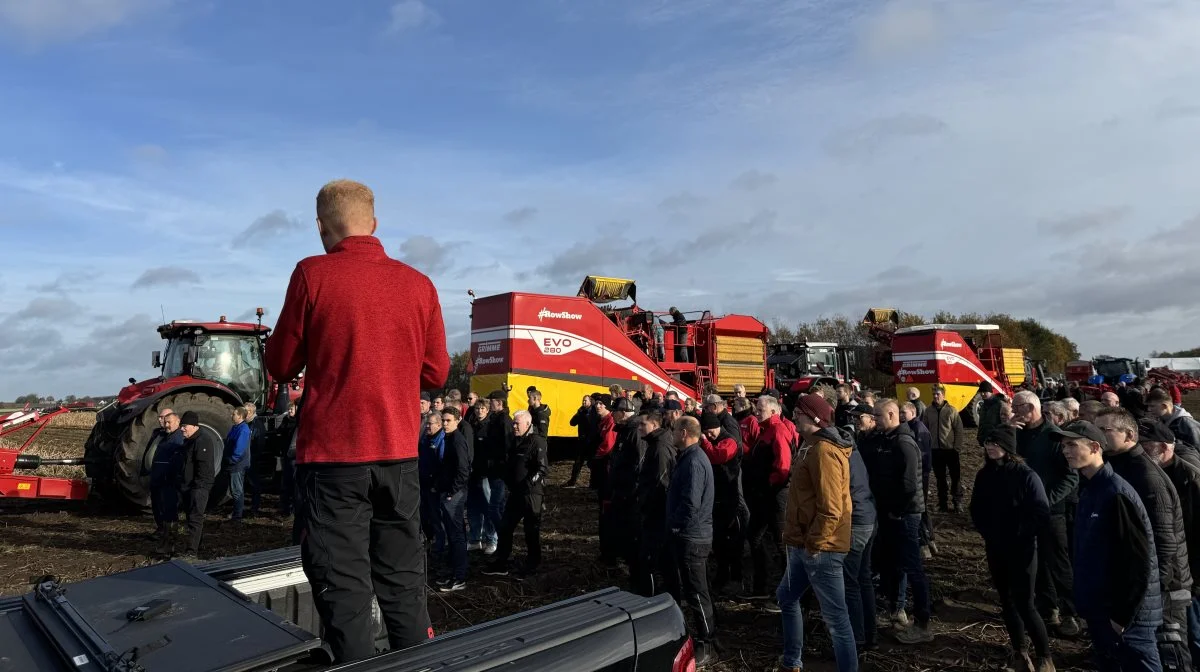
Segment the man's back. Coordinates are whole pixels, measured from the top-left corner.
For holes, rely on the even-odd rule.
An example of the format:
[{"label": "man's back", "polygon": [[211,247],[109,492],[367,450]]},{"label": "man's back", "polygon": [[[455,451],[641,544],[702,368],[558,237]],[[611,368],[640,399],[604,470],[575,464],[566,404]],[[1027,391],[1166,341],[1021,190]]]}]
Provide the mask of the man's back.
[{"label": "man's back", "polygon": [[[417,390],[443,386],[450,370],[443,321],[436,291],[427,277],[405,264],[387,257],[377,237],[352,235],[331,249],[330,253],[301,260],[294,271],[285,304],[266,349],[267,368],[276,379],[289,380],[305,370],[305,416],[301,422],[297,444],[297,463],[361,463],[415,459],[420,415]],[[407,390],[413,394],[392,394],[390,390]]]}]

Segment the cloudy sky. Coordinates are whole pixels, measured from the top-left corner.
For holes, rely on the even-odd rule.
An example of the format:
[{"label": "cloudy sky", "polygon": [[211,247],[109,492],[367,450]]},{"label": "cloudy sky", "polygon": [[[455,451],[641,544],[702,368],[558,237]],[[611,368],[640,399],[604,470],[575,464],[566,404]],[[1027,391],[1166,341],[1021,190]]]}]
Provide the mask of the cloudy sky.
[{"label": "cloudy sky", "polygon": [[376,190],[381,237],[389,251],[431,275],[441,291],[452,349],[468,343],[466,289],[485,295],[516,289],[572,293],[587,272],[635,277],[645,306],[738,311],[787,322],[885,305],[912,312],[999,310],[1039,317],[1077,341],[1085,354],[1138,354],[1200,345],[1200,311],[1191,294],[1200,279],[1200,152],[1200,4],[1147,0],[1052,1],[666,0],[415,0],[186,2],[167,0],[0,0],[0,228],[5,253],[0,271],[0,400],[24,393],[112,393],[128,376],[146,377],[160,319],[238,317],[261,305],[274,316],[296,260],[321,251],[313,223],[313,196],[322,183],[338,176],[364,180]]}]

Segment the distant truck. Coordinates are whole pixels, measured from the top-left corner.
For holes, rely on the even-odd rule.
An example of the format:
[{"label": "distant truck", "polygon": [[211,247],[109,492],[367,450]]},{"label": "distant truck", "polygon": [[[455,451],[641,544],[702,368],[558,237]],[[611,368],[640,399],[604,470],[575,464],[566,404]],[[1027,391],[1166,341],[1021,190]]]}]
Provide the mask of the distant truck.
[{"label": "distant truck", "polygon": [[[178,561],[150,565],[117,574],[65,585],[46,577],[26,596],[0,599],[0,670],[27,672],[247,672],[286,670],[290,672],[486,672],[494,670],[521,670],[525,672],[636,670],[640,672],[690,672],[695,670],[694,649],[679,608],[668,594],[646,599],[612,587],[441,635],[414,647],[339,666],[332,665],[318,635],[320,626],[300,563],[298,547],[226,559],[197,567]],[[383,631],[376,618],[376,637]]]}]

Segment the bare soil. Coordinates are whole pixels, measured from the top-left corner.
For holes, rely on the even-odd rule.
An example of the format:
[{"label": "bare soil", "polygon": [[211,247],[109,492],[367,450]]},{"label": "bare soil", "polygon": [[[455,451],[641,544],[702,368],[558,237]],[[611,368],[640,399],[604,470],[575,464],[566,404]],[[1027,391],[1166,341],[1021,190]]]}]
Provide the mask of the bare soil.
[{"label": "bare soil", "polygon": [[[97,501],[77,504],[20,503],[0,502],[0,596],[25,592],[35,578],[50,574],[72,582],[152,563],[153,542],[144,536],[154,527],[148,517],[131,515]],[[910,648],[896,644],[887,631],[881,631],[879,651],[867,653],[862,670],[913,672],[930,670],[974,672],[1002,667],[1007,655],[1007,638],[984,563],[982,544],[965,514],[934,514],[940,554],[926,563],[933,589],[935,643]],[[598,563],[596,506],[592,490],[559,488],[569,475],[570,462],[560,461],[553,465],[544,518],[544,570],[532,580],[497,579],[476,575],[483,556],[472,553],[473,574],[467,591],[445,595],[431,591],[428,604],[437,629],[445,632],[612,585],[627,587],[624,569],[609,569]],[[725,599],[715,604],[723,650],[716,672],[774,670],[781,650],[779,618],[759,605]],[[263,515],[236,526],[219,515],[209,517],[201,558],[209,559],[287,546],[291,520]],[[81,454],[87,428],[51,426],[32,452],[59,457]],[[817,613],[808,614],[806,670],[834,670],[828,637]],[[1052,643],[1058,670],[1080,670],[1086,663],[1085,643],[1056,639]],[[963,479],[968,501],[974,476],[982,461],[978,450],[969,450],[963,456]],[[268,496],[263,510],[273,510],[275,501]],[[518,533],[518,556],[523,543]],[[967,445],[975,445],[972,432]]]}]

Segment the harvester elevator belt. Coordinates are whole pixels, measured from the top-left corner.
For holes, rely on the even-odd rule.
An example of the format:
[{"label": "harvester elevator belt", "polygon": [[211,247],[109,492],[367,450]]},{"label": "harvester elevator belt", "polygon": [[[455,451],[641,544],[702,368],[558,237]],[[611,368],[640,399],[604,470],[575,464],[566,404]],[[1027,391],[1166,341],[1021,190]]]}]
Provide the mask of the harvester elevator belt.
[{"label": "harvester elevator belt", "polygon": [[[321,645],[319,638],[250,601],[212,577],[187,564],[173,561],[63,586],[51,581],[40,583],[33,592],[17,600],[0,600],[0,672],[254,672],[281,668]],[[129,611],[158,600],[170,601],[170,607],[149,620],[128,620]]]}]

